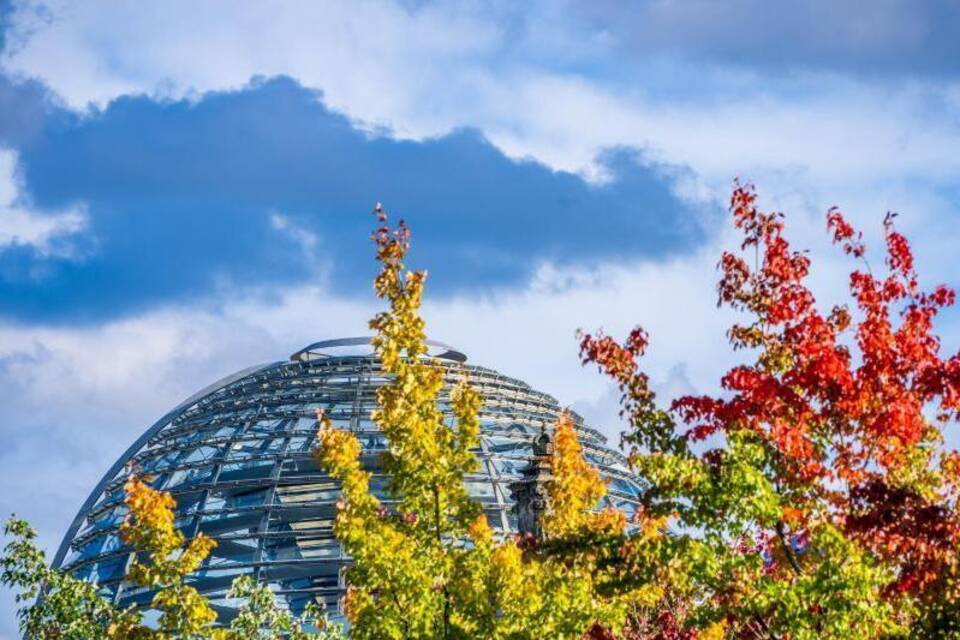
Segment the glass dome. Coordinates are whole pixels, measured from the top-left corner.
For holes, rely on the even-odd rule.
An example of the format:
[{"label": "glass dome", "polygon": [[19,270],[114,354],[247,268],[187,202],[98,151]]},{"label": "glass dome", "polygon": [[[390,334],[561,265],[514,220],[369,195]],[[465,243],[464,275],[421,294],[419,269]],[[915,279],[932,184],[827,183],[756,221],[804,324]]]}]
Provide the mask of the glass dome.
[{"label": "glass dome", "polygon": [[[344,589],[342,568],[349,562],[331,531],[339,487],[320,469],[311,452],[315,445],[316,409],[323,409],[338,428],[354,430],[363,445],[363,464],[372,472],[371,489],[381,493],[385,479],[379,472],[380,453],[386,448],[385,438],[370,419],[377,388],[387,381],[366,337],[317,342],[293,354],[290,359],[246,369],[217,382],[181,403],[146,431],[111,468],[88,498],[67,532],[53,564],[101,586],[103,594],[121,605],[148,603],[153,593],[122,580],[132,556],[116,534],[124,517],[123,484],[129,468],[154,477],[154,486],[170,491],[177,500],[177,526],[189,537],[201,532],[216,539],[219,544],[190,582],[210,599],[223,621],[231,619],[235,604],[225,594],[235,577],[246,573],[269,585],[279,601],[298,614],[309,601],[321,601],[336,618]],[[556,400],[521,381],[486,368],[464,364],[467,356],[449,346],[430,342],[430,354],[454,383],[464,367],[484,399],[481,417],[480,472],[465,479],[471,495],[482,504],[493,527],[505,533],[516,529],[509,487],[529,458],[535,437],[555,423],[561,409]],[[586,456],[609,481],[608,503],[633,515],[640,489],[621,454],[609,448],[604,437],[574,416]]]}]

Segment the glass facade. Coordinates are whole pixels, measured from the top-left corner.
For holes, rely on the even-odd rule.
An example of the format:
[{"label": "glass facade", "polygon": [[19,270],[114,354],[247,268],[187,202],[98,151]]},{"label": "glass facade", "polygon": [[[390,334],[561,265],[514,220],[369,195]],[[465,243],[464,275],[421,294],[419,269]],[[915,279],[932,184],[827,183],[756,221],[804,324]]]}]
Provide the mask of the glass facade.
[{"label": "glass facade", "polygon": [[[323,409],[338,428],[354,430],[364,447],[363,462],[373,472],[372,489],[383,492],[384,478],[378,474],[380,454],[388,444],[370,419],[377,388],[387,381],[366,337],[320,342],[299,351],[288,360],[247,369],[222,380],[190,398],[158,421],[119,459],[83,505],[59,549],[54,564],[101,586],[104,594],[122,605],[148,602],[152,594],[121,580],[132,555],[116,534],[126,512],[123,502],[123,482],[130,469],[154,477],[154,486],[170,491],[177,500],[177,524],[188,537],[200,532],[217,539],[218,545],[190,583],[210,598],[223,619],[229,619],[235,605],[225,595],[235,576],[248,573],[271,587],[279,601],[297,613],[311,600],[321,601],[336,618],[343,589],[342,568],[349,562],[331,531],[339,488],[319,467],[311,453],[315,445],[316,409]],[[492,525],[502,531],[515,530],[509,487],[531,455],[533,442],[543,427],[550,428],[562,410],[554,398],[490,369],[464,364],[466,357],[446,345],[431,343],[431,354],[453,383],[465,369],[483,397],[480,472],[465,479],[471,495],[482,504]],[[609,479],[608,503],[632,515],[641,488],[629,472],[623,455],[608,447],[603,436],[576,419],[586,456]]]}]

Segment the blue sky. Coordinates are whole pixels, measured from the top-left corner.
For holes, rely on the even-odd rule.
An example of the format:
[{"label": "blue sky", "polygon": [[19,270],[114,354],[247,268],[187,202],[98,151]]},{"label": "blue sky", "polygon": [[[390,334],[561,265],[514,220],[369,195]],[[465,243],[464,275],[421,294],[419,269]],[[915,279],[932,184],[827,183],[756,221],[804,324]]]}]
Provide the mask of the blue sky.
[{"label": "blue sky", "polygon": [[[612,435],[617,433],[614,389],[577,364],[574,329],[602,326],[615,333],[643,323],[652,335],[649,371],[664,394],[714,390],[721,371],[735,361],[723,338],[729,316],[715,308],[715,266],[720,251],[735,244],[723,210],[734,177],[755,181],[765,206],[786,210],[792,238],[817,260],[813,278],[822,304],[842,300],[849,263],[827,244],[823,213],[836,203],[876,242],[883,214],[891,209],[916,246],[929,283],[960,284],[956,247],[960,238],[960,5],[948,0],[855,2],[649,1],[260,3],[199,0],[189,2],[0,0],[0,402],[2,510],[27,516],[52,548],[90,487],[145,426],[199,387],[252,363],[278,359],[317,339],[362,334],[377,306],[371,292],[370,209],[377,200],[414,225],[414,263],[431,271],[426,312],[432,336],[459,346],[477,362],[527,380],[575,407]],[[957,315],[949,314],[940,325],[947,351],[960,348]],[[14,636],[8,598],[0,615],[0,638]]]}]

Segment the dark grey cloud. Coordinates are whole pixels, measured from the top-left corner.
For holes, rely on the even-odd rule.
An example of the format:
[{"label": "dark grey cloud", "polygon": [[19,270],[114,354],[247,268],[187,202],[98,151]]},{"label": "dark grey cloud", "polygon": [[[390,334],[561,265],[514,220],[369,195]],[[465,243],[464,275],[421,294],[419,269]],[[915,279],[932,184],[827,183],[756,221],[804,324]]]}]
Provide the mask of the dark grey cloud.
[{"label": "dark grey cloud", "polygon": [[798,3],[785,0],[703,0],[622,2],[613,0],[574,0],[575,16],[593,29],[609,33],[622,50],[641,56],[664,55],[717,64],[730,64],[765,70],[786,70],[822,69],[869,74],[907,74],[955,76],[960,72],[960,3],[953,0],[806,0]]},{"label": "dark grey cloud", "polygon": [[[672,189],[678,169],[651,164],[637,149],[611,149],[598,159],[612,178],[607,184],[592,184],[575,174],[554,171],[532,160],[511,160],[473,129],[418,142],[364,133],[324,105],[321,95],[286,77],[255,81],[243,90],[208,94],[191,101],[159,101],[138,95],[119,98],[100,111],[78,115],[37,99],[35,85],[19,85],[22,95],[10,100],[43,104],[43,123],[16,141],[22,178],[34,207],[43,212],[83,205],[89,218],[86,230],[72,240],[74,251],[43,256],[29,246],[10,246],[0,254],[0,313],[16,319],[53,321],[101,318],[245,287],[267,288],[315,279],[315,262],[329,265],[332,288],[367,296],[374,267],[368,237],[372,224],[371,207],[378,199],[414,226],[416,264],[430,269],[432,292],[442,294],[508,286],[524,281],[544,259],[571,265],[639,256],[660,257],[688,249],[702,237],[701,214],[679,199]],[[317,237],[314,260],[305,259],[302,233],[291,233],[289,225]],[[285,230],[275,224],[278,213],[289,224]]]}]

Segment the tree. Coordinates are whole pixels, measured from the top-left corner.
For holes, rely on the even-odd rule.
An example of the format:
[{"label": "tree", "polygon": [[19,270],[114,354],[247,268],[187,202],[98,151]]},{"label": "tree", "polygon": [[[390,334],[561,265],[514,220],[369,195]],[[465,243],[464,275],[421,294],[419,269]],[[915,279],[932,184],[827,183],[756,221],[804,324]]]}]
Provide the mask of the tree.
[{"label": "tree", "polygon": [[941,286],[928,293],[921,290],[908,242],[894,227],[891,214],[885,221],[887,275],[879,277],[870,272],[862,239],[835,208],[828,213],[827,224],[835,242],[864,266],[849,276],[854,312],[840,306],[821,314],[806,281],[811,259],[792,249],[784,236],[783,215],[758,211],[754,189],[736,184],[731,201],[733,221],[744,237],[740,253],[726,252],[720,260],[719,301],[751,317],[728,331],[733,347],[757,354],[753,363],[735,367],[722,378],[723,397],[691,396],[676,399],[669,412],[659,408],[638,363],[647,345],[646,333],[636,328],[622,344],[602,334],[581,336],[581,356],[618,382],[629,427],[625,435],[635,470],[651,484],[645,499],[648,512],[669,518],[676,533],[670,537],[670,560],[684,575],[682,630],[692,636],[711,625],[724,624],[727,636],[739,638],[942,638],[958,636],[957,562],[960,539],[958,453],[945,449],[942,431],[960,409],[960,355],[942,359],[932,323],[939,310],[954,303],[954,292]]},{"label": "tree", "polygon": [[[95,585],[48,567],[44,552],[35,545],[36,533],[25,521],[12,517],[4,525],[4,535],[12,538],[4,547],[0,560],[0,583],[17,591],[15,598],[21,606],[18,612],[19,624],[23,636],[29,640],[36,639],[61,638],[65,640],[99,640],[107,636],[109,629],[118,624],[133,625],[140,618],[131,610],[119,610],[109,601],[100,596]],[[44,597],[34,602],[42,592]]]},{"label": "tree", "polygon": [[17,602],[37,601],[20,609],[20,626],[25,639],[110,640],[307,640],[335,640],[342,637],[339,628],[329,623],[320,607],[310,607],[301,618],[277,607],[272,593],[266,586],[256,584],[248,575],[236,579],[229,592],[230,597],[244,599],[238,614],[227,626],[216,625],[217,617],[206,598],[186,583],[188,576],[197,569],[217,543],[202,534],[187,542],[175,525],[174,501],[171,494],[154,489],[143,479],[131,475],[125,486],[125,502],[130,512],[121,529],[121,536],[139,555],[128,571],[127,579],[136,584],[157,590],[150,605],[161,613],[155,625],[144,625],[141,612],[132,607],[120,610],[99,594],[96,585],[75,578],[65,572],[47,567],[44,555],[34,544],[35,534],[25,522],[12,518],[6,523],[5,534],[13,536],[0,557],[0,583],[20,589]]},{"label": "tree", "polygon": [[[512,538],[496,540],[484,514],[465,492],[464,475],[478,469],[480,397],[463,374],[444,397],[444,368],[426,357],[424,323],[419,313],[426,273],[407,271],[404,264],[411,233],[403,222],[391,230],[382,207],[377,206],[380,226],[373,235],[382,269],[374,282],[377,295],[388,302],[390,309],[377,315],[369,324],[376,334],[372,342],[390,381],[378,390],[374,420],[390,442],[384,460],[392,506],[386,506],[369,492],[370,475],[360,464],[361,445],[352,433],[335,430],[321,413],[319,460],[343,487],[334,530],[354,562],[347,574],[346,608],[353,638],[400,639],[535,638],[578,639],[597,622],[620,629],[630,605],[643,599],[641,589],[605,595],[603,587],[617,568],[608,559],[625,537],[627,522],[619,511],[593,512],[606,490],[596,471],[584,462],[571,420],[567,417],[557,424],[550,502],[543,543]],[[448,425],[439,405],[448,399],[455,420]],[[607,541],[605,545],[583,545],[587,539]]]},{"label": "tree", "polygon": [[122,539],[139,553],[128,570],[127,579],[134,584],[156,590],[150,606],[161,612],[155,629],[148,629],[138,620],[133,624],[112,625],[108,635],[121,640],[144,640],[156,638],[222,638],[226,635],[215,629],[216,613],[196,589],[186,583],[185,578],[197,569],[217,543],[201,533],[188,542],[175,526],[175,501],[169,493],[155,490],[140,478],[131,475],[125,484],[126,504],[130,512],[120,529]]}]

